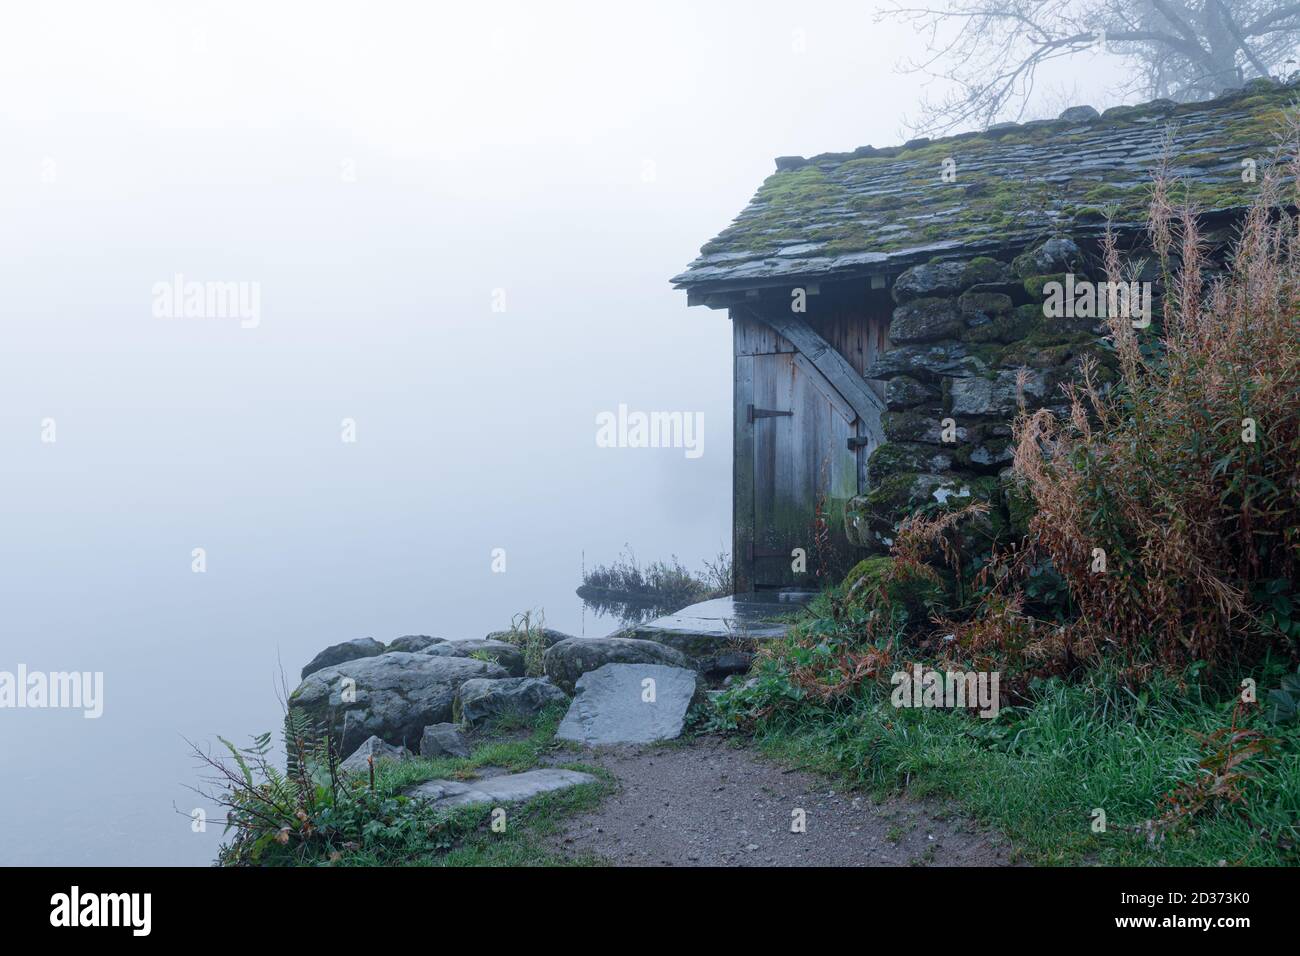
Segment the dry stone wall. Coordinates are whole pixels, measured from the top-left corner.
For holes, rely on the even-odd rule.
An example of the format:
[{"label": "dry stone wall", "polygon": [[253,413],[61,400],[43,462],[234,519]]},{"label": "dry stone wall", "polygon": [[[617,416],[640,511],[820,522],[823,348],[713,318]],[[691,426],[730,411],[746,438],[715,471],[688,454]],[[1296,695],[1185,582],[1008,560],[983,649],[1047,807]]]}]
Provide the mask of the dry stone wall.
[{"label": "dry stone wall", "polygon": [[889,333],[892,347],[864,372],[868,379],[886,380],[887,411],[881,416],[885,442],[875,449],[868,462],[870,491],[851,500],[845,515],[849,542],[874,554],[888,552],[898,520],[929,505],[953,507],[977,500],[989,502],[990,513],[981,530],[989,539],[1001,536],[1025,517],[1009,480],[1012,457],[1012,425],[1021,395],[1017,379],[1024,368],[1023,399],[1028,410],[1046,406],[1065,411],[1061,385],[1077,376],[1086,357],[1096,360],[1103,383],[1113,378],[1112,357],[1104,342],[1104,319],[1045,316],[1045,286],[1054,281],[1100,279],[1090,257],[1070,238],[1057,237],[1034,246],[1008,261],[987,257],[923,264],[904,271],[892,286],[894,309]]}]

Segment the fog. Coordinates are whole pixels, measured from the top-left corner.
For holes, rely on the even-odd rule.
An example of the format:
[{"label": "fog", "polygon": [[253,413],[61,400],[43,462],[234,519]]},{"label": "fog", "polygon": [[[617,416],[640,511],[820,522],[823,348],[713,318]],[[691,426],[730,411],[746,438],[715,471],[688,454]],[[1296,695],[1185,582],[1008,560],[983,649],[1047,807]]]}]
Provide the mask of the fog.
[{"label": "fog", "polygon": [[[241,4],[11,4],[0,18],[0,516],[0,670],[104,672],[102,717],[55,709],[0,709],[0,863],[205,865],[214,858],[221,826],[191,832],[198,780],[185,740],[243,739],[279,724],[278,667],[290,676],[325,645],[360,636],[480,637],[530,608],[569,633],[604,635],[618,624],[585,612],[574,594],[583,564],[610,561],[627,545],[644,561],[676,555],[692,567],[728,547],[730,532],[730,330],[724,313],[689,308],[667,282],[741,209],[780,155],[899,143],[919,81],[893,72],[898,55],[917,44],[903,27],[873,24],[869,4],[851,3],[744,3]],[[702,415],[702,455],[674,448],[598,448],[596,418],[620,407]],[[181,281],[243,283],[259,295],[256,319],[159,317],[156,286]],[[492,549],[505,550],[506,573],[492,572]]]}]

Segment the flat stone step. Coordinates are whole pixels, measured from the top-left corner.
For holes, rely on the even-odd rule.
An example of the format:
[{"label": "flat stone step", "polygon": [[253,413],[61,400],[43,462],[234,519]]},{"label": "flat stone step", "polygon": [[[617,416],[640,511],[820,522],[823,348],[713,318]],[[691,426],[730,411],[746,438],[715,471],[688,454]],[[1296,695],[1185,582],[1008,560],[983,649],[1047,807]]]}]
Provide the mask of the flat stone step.
[{"label": "flat stone step", "polygon": [[689,606],[675,613],[658,618],[637,627],[633,635],[638,638],[656,641],[675,648],[695,660],[716,656],[728,643],[749,644],[758,641],[784,637],[789,625],[770,618],[795,615],[813,596],[811,592],[771,591],[750,593],[715,599]]},{"label": "flat stone step", "polygon": [[403,792],[409,797],[430,800],[435,807],[451,807],[475,804],[497,804],[521,802],[545,793],[559,791],[583,784],[597,782],[597,777],[581,772],[555,768],[546,768],[511,774],[505,774],[472,781],[432,780],[417,785]]},{"label": "flat stone step", "polygon": [[609,663],[577,679],[575,696],[556,733],[556,738],[592,746],[628,743],[646,743],[677,738],[681,735],[688,709],[693,702],[702,701],[702,683],[695,670],[658,664]]}]

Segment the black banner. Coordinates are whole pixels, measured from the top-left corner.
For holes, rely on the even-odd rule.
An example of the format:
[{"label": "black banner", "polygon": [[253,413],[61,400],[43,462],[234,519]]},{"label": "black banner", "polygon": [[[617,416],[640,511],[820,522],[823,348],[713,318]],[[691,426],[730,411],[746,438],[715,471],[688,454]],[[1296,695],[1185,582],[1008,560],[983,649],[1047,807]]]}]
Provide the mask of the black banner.
[{"label": "black banner", "polygon": [[271,869],[7,869],[0,913],[9,932],[79,933],[82,938],[193,940],[209,934],[328,930],[330,939],[366,941],[424,913],[448,927],[481,925],[498,941],[502,933],[580,932],[582,922],[632,918],[642,909],[648,933],[659,921],[697,920],[702,909],[728,915],[699,925],[731,936],[747,925],[850,918],[908,926],[949,939],[981,927],[1003,939],[1008,932],[1042,928],[1067,939],[1128,936],[1152,941],[1196,934],[1229,943],[1234,934],[1262,929],[1279,931],[1293,922],[1294,874],[1285,870],[1095,869],[706,869],[455,869]]}]

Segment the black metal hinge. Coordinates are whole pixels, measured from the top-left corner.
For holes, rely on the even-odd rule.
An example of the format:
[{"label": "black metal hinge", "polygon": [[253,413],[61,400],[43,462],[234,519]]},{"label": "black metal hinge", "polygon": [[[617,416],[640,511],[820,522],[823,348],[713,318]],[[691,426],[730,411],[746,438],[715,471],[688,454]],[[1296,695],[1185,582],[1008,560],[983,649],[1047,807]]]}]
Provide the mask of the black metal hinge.
[{"label": "black metal hinge", "polygon": [[792,416],[794,411],[788,411],[756,408],[752,403],[747,406],[747,420],[750,424],[759,418],[766,418],[786,416]]}]

